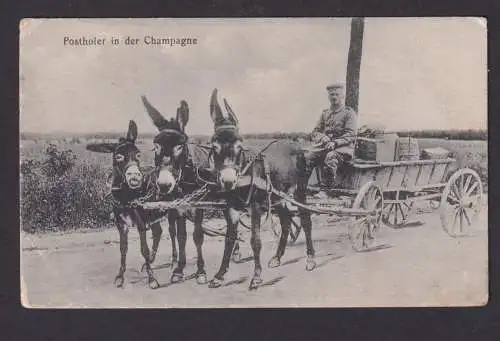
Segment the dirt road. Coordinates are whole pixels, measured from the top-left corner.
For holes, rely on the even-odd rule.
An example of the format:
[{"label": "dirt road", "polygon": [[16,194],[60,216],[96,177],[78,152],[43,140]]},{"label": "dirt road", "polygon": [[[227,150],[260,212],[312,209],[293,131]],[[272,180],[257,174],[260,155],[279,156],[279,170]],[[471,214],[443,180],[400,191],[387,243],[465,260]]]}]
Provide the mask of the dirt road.
[{"label": "dirt road", "polygon": [[[289,246],[279,268],[269,269],[267,264],[276,246],[270,230],[263,231],[264,284],[256,291],[249,292],[248,287],[253,271],[250,243],[242,244],[243,262],[238,264],[232,263],[223,287],[216,289],[198,285],[193,278],[170,286],[170,241],[165,227],[154,270],[161,287],[155,290],[147,288],[145,274],[139,272],[143,262],[140,254],[137,231],[131,231],[127,263],[126,286],[122,289],[114,288],[113,281],[119,267],[118,232],[113,229],[101,232],[73,233],[64,235],[22,236],[21,270],[25,305],[32,307],[104,307],[108,308],[125,307],[137,308],[144,307],[297,307],[450,306],[482,305],[488,301],[488,251],[487,216],[485,208],[476,225],[472,236],[458,239],[451,238],[442,231],[438,214],[415,214],[406,228],[395,230],[383,227],[377,238],[379,246],[375,251],[356,253],[351,248],[345,225],[329,226],[325,217],[315,217],[313,234],[317,256],[318,267],[312,272],[305,271],[305,247],[303,233],[293,246]],[[205,237],[204,252],[209,280],[214,275],[219,265],[223,248],[223,239],[218,237]],[[188,239],[186,276],[195,272],[195,251],[193,241]],[[192,226],[188,224],[188,233],[192,233]],[[250,240],[245,231],[245,240]]]}]

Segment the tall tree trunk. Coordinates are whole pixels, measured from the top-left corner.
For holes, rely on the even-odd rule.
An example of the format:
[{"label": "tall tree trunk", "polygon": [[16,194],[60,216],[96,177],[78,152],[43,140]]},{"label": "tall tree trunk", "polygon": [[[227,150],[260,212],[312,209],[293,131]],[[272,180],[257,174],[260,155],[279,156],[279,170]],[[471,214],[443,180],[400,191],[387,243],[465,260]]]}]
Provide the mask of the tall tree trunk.
[{"label": "tall tree trunk", "polygon": [[350,42],[347,67],[346,80],[346,105],[352,108],[357,112],[358,111],[359,93],[359,88],[360,70],[362,54],[362,45],[364,29],[364,18],[353,18],[351,21],[351,27]]}]

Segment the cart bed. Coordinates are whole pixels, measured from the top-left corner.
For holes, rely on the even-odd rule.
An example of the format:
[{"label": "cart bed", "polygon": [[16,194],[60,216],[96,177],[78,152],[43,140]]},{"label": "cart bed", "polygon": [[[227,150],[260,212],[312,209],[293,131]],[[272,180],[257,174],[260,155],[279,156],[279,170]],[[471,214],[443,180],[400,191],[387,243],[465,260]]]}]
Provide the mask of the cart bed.
[{"label": "cart bed", "polygon": [[356,160],[346,164],[339,169],[338,175],[336,181],[336,187],[349,190],[359,190],[366,182],[373,181],[384,191],[396,191],[400,190],[411,191],[416,191],[428,188],[444,186],[449,168],[450,164],[457,161],[451,157],[444,159],[423,160],[405,161],[400,161],[377,163],[364,162]]}]

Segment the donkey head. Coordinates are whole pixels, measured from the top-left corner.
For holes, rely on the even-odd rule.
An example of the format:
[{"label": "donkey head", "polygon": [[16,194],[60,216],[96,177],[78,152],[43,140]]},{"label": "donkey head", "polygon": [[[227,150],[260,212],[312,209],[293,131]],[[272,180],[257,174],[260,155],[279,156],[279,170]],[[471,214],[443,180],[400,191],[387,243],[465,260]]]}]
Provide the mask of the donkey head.
[{"label": "donkey head", "polygon": [[136,189],[142,186],[143,180],[143,175],[140,169],[140,152],[135,144],[138,133],[137,124],[132,120],[130,119],[128,131],[125,138],[120,136],[118,142],[102,143],[91,143],[86,146],[86,149],[93,152],[108,153],[113,153],[113,166],[114,182],[118,182],[127,186],[131,189]]},{"label": "donkey head", "polygon": [[211,139],[212,149],[211,158],[212,168],[216,171],[219,184],[226,191],[234,189],[242,168],[244,160],[242,138],[239,134],[238,127],[238,120],[234,112],[226,100],[224,98],[224,104],[226,111],[226,115],[224,115],[218,101],[217,94],[217,89],[214,89],[211,97],[210,106],[210,114],[214,124],[214,134]]},{"label": "donkey head", "polygon": [[184,131],[189,119],[189,108],[187,102],[182,99],[175,118],[168,120],[154,107],[149,102],[144,95],[142,98],[143,103],[153,123],[157,128],[159,132],[154,138],[153,142],[155,154],[155,166],[157,170],[157,184],[160,190],[160,194],[170,194],[178,184],[182,174],[182,170],[187,159],[188,153],[187,145],[188,137]]}]

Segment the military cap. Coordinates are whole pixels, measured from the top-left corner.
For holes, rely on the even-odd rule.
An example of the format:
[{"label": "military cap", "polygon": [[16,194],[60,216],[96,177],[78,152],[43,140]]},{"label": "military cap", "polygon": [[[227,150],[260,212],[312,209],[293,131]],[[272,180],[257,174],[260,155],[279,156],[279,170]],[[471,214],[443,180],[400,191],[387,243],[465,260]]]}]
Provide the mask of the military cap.
[{"label": "military cap", "polygon": [[326,86],[326,90],[328,91],[336,89],[339,89],[344,90],[345,87],[343,83],[334,83],[330,84]]}]

